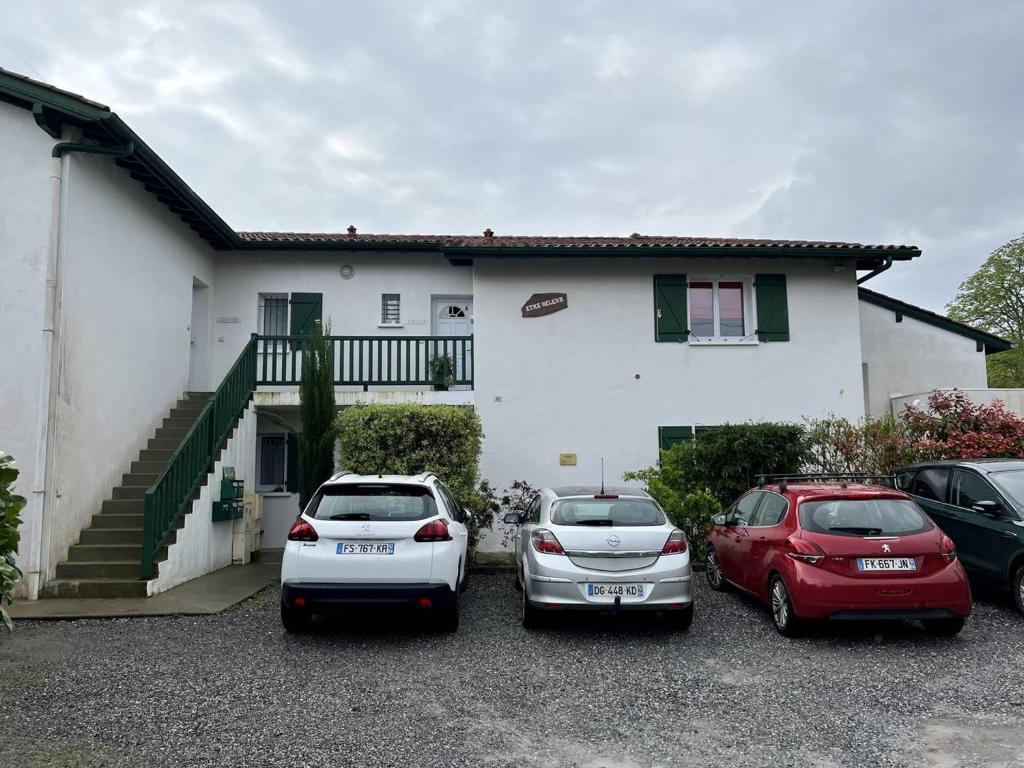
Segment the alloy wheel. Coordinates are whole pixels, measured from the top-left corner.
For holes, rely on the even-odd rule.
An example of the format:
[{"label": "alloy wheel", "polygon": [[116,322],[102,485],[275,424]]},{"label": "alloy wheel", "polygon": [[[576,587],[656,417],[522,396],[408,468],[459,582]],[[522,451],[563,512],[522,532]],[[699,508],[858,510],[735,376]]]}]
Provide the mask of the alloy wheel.
[{"label": "alloy wheel", "polygon": [[789,622],[789,610],[788,597],[785,586],[781,580],[777,578],[772,587],[771,599],[773,618],[777,627],[781,630],[786,629]]},{"label": "alloy wheel", "polygon": [[706,568],[706,577],[712,589],[717,590],[721,588],[722,584],[722,576],[720,567],[717,560],[717,556],[714,550],[710,550],[707,555]]}]

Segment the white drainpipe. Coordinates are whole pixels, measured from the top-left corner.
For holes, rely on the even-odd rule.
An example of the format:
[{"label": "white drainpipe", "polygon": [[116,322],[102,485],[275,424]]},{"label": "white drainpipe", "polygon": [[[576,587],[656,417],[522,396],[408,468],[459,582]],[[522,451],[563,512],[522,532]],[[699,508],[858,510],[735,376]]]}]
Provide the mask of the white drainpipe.
[{"label": "white drainpipe", "polygon": [[53,372],[59,369],[60,337],[61,270],[67,226],[66,206],[70,159],[66,155],[51,159],[51,213],[49,246],[47,255],[42,333],[43,351],[37,392],[36,459],[31,515],[29,560],[26,572],[26,589],[31,600],[37,598],[46,579],[49,563],[50,516],[56,496],[52,487],[53,469],[53,447],[56,417],[57,380]]}]

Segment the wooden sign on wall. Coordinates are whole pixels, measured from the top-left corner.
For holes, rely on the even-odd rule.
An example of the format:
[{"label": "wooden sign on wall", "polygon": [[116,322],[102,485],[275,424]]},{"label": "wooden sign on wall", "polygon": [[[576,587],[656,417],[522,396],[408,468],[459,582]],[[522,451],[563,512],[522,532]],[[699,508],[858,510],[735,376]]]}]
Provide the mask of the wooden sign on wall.
[{"label": "wooden sign on wall", "polygon": [[567,295],[564,293],[538,293],[532,295],[522,307],[522,317],[526,318],[549,315],[567,308]]}]

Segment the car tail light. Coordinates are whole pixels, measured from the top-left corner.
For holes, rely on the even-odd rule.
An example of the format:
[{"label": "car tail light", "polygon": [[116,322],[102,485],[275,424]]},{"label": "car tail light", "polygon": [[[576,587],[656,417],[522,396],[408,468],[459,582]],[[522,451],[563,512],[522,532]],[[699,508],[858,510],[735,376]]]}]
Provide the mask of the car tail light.
[{"label": "car tail light", "polygon": [[685,535],[682,530],[676,529],[671,533],[662,550],[661,554],[664,555],[685,553],[688,547]]},{"label": "car tail light", "polygon": [[316,531],[310,523],[304,519],[299,517],[291,527],[287,537],[289,541],[295,541],[314,542],[318,541],[318,535]]},{"label": "car tail light", "polygon": [[449,532],[447,523],[444,519],[438,518],[423,525],[414,535],[414,541],[421,542],[428,542],[451,541],[452,537]]},{"label": "car tail light", "polygon": [[786,554],[791,558],[798,561],[812,564],[816,564],[825,558],[826,554],[822,548],[813,542],[803,539],[795,537],[791,537],[787,540],[791,550]]},{"label": "car tail light", "polygon": [[538,529],[533,531],[531,538],[534,549],[539,552],[548,554],[565,555],[563,547],[552,532],[544,529]]},{"label": "car tail light", "polygon": [[953,541],[947,536],[943,534],[940,546],[940,554],[949,562],[953,562],[957,557],[955,545]]}]

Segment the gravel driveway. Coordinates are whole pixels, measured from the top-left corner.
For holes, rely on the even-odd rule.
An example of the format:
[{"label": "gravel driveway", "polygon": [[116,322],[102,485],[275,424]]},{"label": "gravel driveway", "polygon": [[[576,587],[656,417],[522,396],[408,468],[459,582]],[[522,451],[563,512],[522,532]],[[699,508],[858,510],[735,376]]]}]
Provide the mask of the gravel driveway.
[{"label": "gravel driveway", "polygon": [[699,589],[697,617],[689,634],[671,634],[654,621],[599,619],[527,634],[519,627],[511,576],[478,576],[465,597],[462,628],[456,636],[430,635],[397,622],[371,631],[327,626],[306,637],[287,637],[278,625],[278,590],[271,589],[219,616],[19,624],[11,637],[0,637],[0,766],[412,766],[577,766],[591,768],[666,766],[957,765],[1024,766],[1024,620],[1001,602],[980,602],[964,633],[952,640],[933,640],[912,625],[825,628],[794,642],[777,636],[764,612],[740,596]]}]

